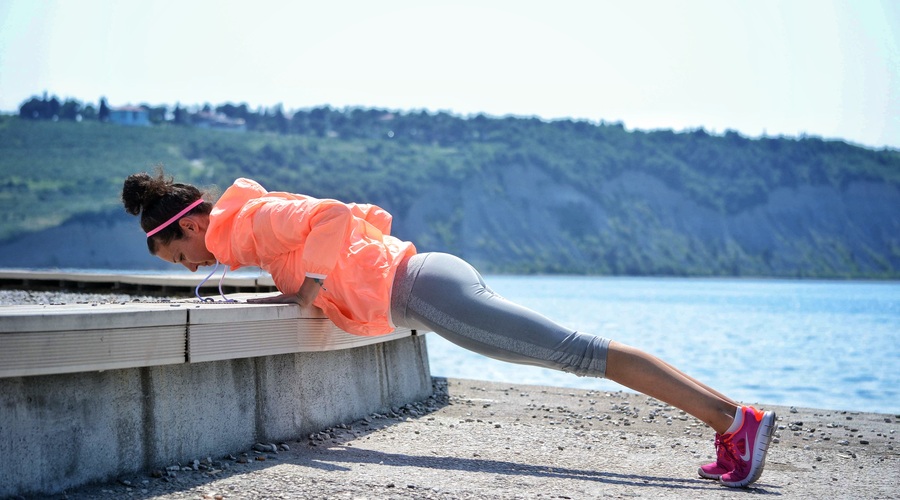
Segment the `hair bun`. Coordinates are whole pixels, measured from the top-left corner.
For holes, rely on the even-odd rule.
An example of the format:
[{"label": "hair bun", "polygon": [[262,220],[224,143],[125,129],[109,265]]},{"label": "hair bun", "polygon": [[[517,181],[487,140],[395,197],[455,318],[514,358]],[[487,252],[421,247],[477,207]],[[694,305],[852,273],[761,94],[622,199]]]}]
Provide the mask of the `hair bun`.
[{"label": "hair bun", "polygon": [[122,199],[125,209],[128,213],[136,216],[159,201],[167,193],[167,187],[172,184],[172,179],[167,179],[161,171],[155,178],[146,173],[142,172],[128,176],[124,182],[122,193]]}]

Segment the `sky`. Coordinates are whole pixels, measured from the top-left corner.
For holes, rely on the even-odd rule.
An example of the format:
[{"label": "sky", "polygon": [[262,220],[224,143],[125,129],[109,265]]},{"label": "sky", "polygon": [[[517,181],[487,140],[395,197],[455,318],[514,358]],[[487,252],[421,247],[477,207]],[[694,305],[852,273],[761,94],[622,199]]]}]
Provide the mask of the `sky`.
[{"label": "sky", "polygon": [[31,96],[50,95],[96,104],[103,95],[111,106],[145,103],[153,105],[249,104],[252,108],[281,104],[286,111],[322,106],[379,108],[397,111],[443,111],[464,116],[477,114],[620,122],[628,129],[680,131],[701,128],[720,134],[732,129],[746,136],[817,136],[877,148],[900,148],[900,0],[734,0],[694,1],[656,0],[380,1],[78,0],[0,0],[0,111],[13,112]]}]

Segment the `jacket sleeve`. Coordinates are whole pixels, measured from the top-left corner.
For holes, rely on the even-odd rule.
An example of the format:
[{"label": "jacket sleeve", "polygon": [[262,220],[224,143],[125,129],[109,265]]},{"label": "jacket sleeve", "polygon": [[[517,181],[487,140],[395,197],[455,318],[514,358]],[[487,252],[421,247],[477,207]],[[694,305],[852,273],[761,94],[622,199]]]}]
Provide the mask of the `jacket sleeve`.
[{"label": "jacket sleeve", "polygon": [[289,253],[296,253],[292,258],[300,258],[300,266],[308,277],[325,279],[334,268],[346,242],[353,218],[350,207],[340,202],[332,200],[318,200],[310,198],[294,200],[265,203],[253,216],[253,232],[257,244],[263,252],[270,255]]},{"label": "jacket sleeve", "polygon": [[370,204],[350,204],[353,214],[371,224],[384,234],[387,235],[391,234],[392,217],[390,213],[378,206]]}]

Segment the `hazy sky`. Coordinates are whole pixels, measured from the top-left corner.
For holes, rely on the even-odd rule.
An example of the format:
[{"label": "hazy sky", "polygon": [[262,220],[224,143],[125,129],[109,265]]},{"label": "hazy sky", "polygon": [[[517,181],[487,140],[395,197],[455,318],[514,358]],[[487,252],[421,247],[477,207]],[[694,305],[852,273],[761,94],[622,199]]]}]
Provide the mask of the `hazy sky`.
[{"label": "hazy sky", "polygon": [[632,130],[703,128],[720,133],[729,128],[750,136],[808,134],[876,147],[900,147],[900,0],[604,1],[528,0],[506,1],[263,1],[0,0],[0,110],[11,112],[31,96],[44,93],[95,103],[104,95],[112,106],[141,103],[174,105],[247,103],[253,107],[282,103],[286,110],[326,105],[486,114],[620,121]]}]

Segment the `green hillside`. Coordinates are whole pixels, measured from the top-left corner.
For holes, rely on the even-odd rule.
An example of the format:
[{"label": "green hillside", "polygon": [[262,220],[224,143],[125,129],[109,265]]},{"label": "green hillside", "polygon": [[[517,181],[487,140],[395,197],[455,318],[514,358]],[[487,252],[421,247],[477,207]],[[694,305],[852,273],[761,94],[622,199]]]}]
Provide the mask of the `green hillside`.
[{"label": "green hillside", "polygon": [[274,190],[295,190],[326,197],[362,200],[376,198],[393,207],[407,206],[416,194],[415,184],[462,178],[467,163],[465,154],[451,148],[362,139],[340,140],[251,132],[226,132],[170,125],[153,127],[126,127],[96,122],[56,122],[23,120],[3,116],[0,124],[0,239],[55,226],[74,216],[120,206],[119,195],[123,180],[128,174],[162,165],[180,180],[202,184],[226,187],[238,176],[253,177]]},{"label": "green hillside", "polygon": [[421,250],[445,250],[461,254],[490,271],[631,274],[899,277],[900,265],[900,153],[811,138],[747,138],[732,132],[717,137],[700,130],[686,133],[626,131],[621,125],[519,118],[457,117],[451,115],[323,108],[296,113],[287,131],[218,131],[167,123],[150,127],[127,127],[93,121],[35,121],[9,117],[0,118],[0,239],[11,245],[24,235],[90,216],[104,218],[120,211],[119,192],[125,175],[160,165],[181,180],[224,188],[237,176],[252,177],[271,190],[298,191],[321,197],[380,204],[395,215],[395,232],[416,242]]}]

